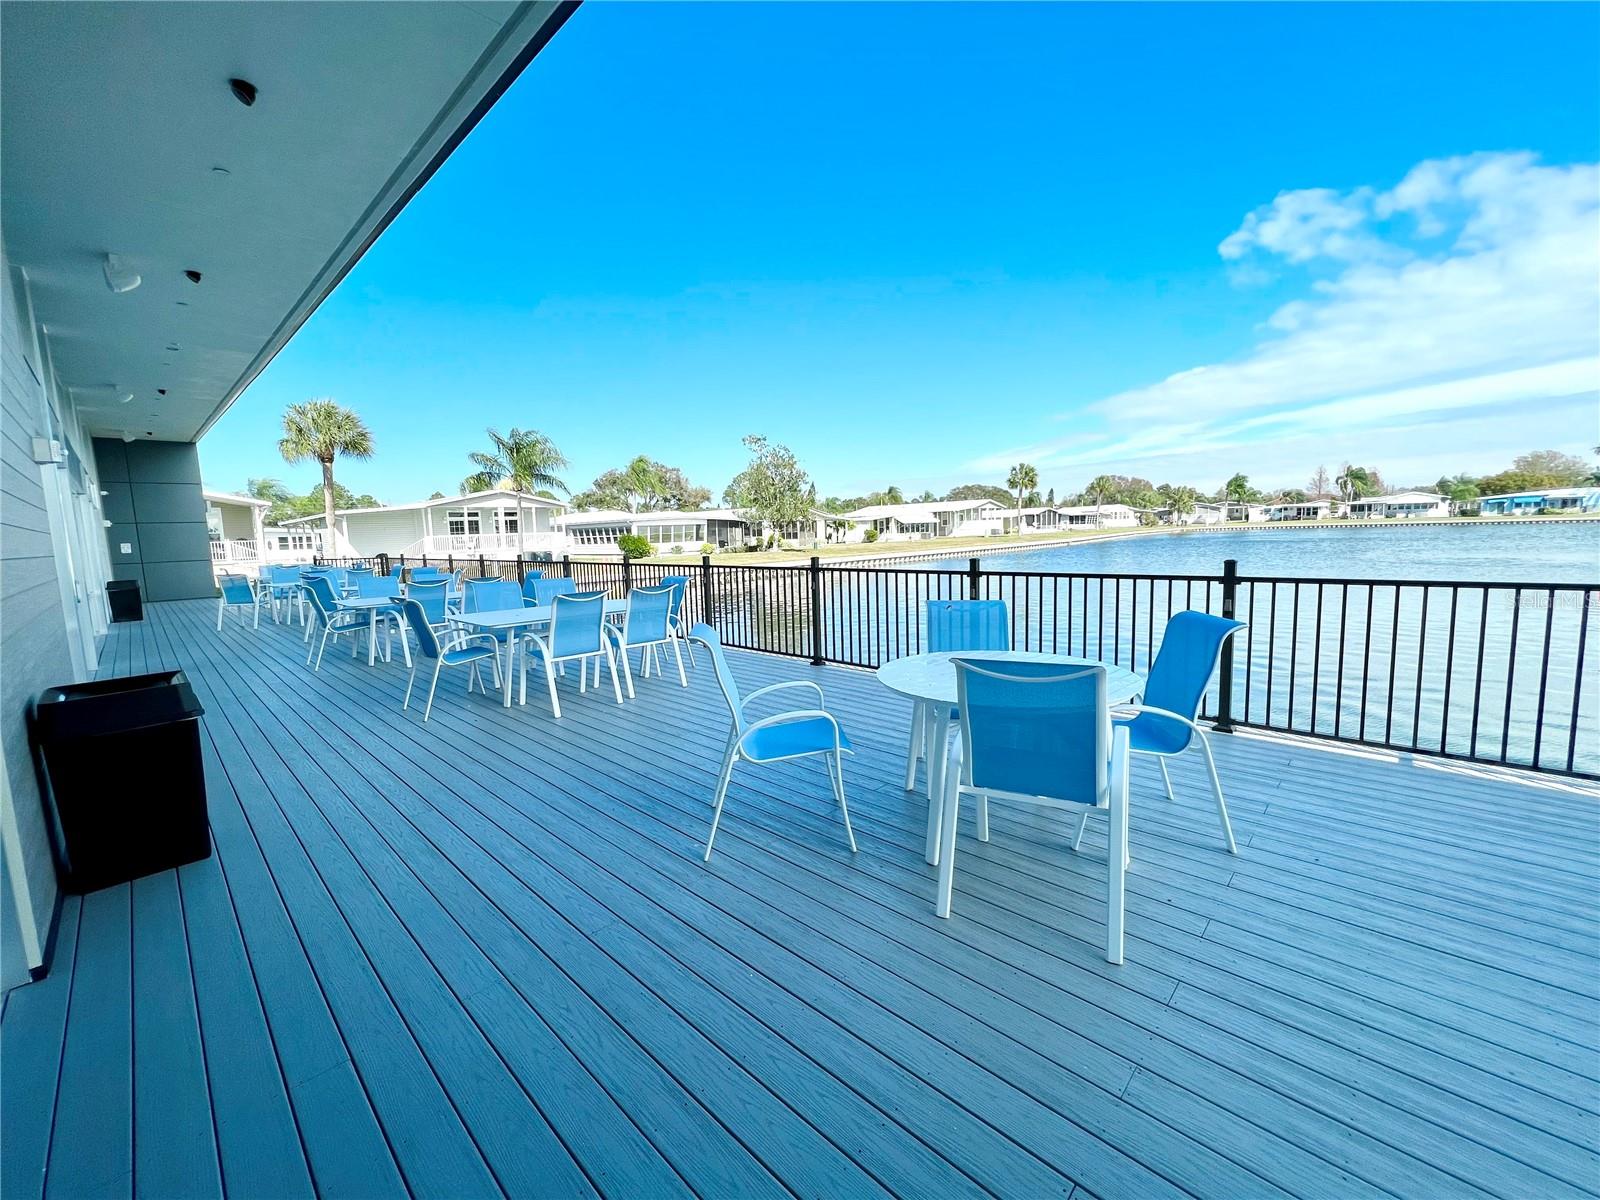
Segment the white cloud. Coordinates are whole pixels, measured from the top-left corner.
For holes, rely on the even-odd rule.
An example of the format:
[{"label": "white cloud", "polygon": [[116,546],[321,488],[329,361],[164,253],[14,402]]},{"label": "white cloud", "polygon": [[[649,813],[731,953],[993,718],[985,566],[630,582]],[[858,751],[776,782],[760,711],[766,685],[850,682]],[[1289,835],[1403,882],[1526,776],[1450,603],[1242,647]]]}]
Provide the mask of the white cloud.
[{"label": "white cloud", "polygon": [[[1553,398],[1600,392],[1600,165],[1545,166],[1530,153],[1502,153],[1423,161],[1389,191],[1311,189],[1284,193],[1251,214],[1218,248],[1233,269],[1275,263],[1308,267],[1307,293],[1269,316],[1254,346],[1234,361],[1198,366],[1153,384],[1111,396],[1092,406],[1109,435],[1101,446],[1085,449],[1081,440],[1060,439],[1009,452],[1006,461],[1026,452],[1043,467],[1087,464],[1119,470],[1118,456],[1148,461],[1174,454],[1194,463],[1223,452],[1312,435],[1362,436],[1377,454],[1384,435],[1402,422],[1412,431],[1433,426],[1438,454],[1450,451],[1451,425],[1462,412],[1500,405],[1506,415],[1505,456],[1529,447],[1514,414]],[[1586,442],[1596,434],[1592,423],[1572,435]]]}]

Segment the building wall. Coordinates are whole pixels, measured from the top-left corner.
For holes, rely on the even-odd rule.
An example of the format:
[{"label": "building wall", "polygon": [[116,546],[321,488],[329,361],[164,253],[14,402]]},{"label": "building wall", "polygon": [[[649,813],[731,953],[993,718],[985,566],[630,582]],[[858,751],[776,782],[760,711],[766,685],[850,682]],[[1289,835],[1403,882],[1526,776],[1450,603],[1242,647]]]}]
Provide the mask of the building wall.
[{"label": "building wall", "polygon": [[[21,303],[24,295],[7,266],[4,273],[3,315],[0,319],[0,610],[0,748],[4,769],[0,838],[6,842],[4,888],[0,890],[0,939],[19,944],[25,923],[34,938],[43,943],[57,895],[53,861],[27,733],[26,712],[38,692],[79,677],[72,653],[47,496],[47,473],[61,469],[33,461],[32,439],[51,433],[46,384],[49,372]],[[7,953],[0,962],[0,987],[8,988],[27,979],[26,959]]]},{"label": "building wall", "polygon": [[[352,553],[365,556],[384,554],[395,556],[405,553],[416,553],[413,547],[423,536],[423,520],[421,510],[409,510],[356,514],[339,519],[344,526]],[[447,530],[441,509],[435,516],[435,532],[442,534]]]},{"label": "building wall", "polygon": [[197,444],[141,440],[125,443],[117,439],[97,438],[93,440],[106,517],[111,522],[105,537],[114,579],[137,579],[146,602],[215,596]]}]

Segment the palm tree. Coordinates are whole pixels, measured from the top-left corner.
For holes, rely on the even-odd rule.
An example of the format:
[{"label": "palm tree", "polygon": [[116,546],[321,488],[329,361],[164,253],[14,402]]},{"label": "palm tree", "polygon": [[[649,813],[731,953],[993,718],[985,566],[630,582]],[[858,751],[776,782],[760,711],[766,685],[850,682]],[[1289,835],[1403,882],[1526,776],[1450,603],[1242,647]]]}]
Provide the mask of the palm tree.
[{"label": "palm tree", "polygon": [[549,438],[535,430],[523,431],[513,427],[505,437],[490,427],[486,432],[492,444],[491,451],[470,453],[469,460],[479,469],[462,481],[460,491],[464,494],[493,490],[505,482],[515,491],[530,492],[540,489],[568,490],[564,482],[554,473],[568,466],[568,461]]},{"label": "palm tree", "polygon": [[334,548],[334,460],[338,456],[360,459],[370,458],[374,451],[372,436],[358,415],[329,398],[318,398],[289,406],[283,417],[284,436],[280,439],[279,450],[286,462],[293,463],[314,459],[321,465],[324,501],[324,511],[329,550]]},{"label": "palm tree", "polygon": [[889,485],[882,494],[883,498],[883,503],[890,504],[897,504],[902,503],[904,498],[901,489],[896,485]]},{"label": "palm tree", "polygon": [[1224,499],[1244,504],[1249,498],[1250,490],[1248,478],[1244,473],[1236,473],[1224,484]]},{"label": "palm tree", "polygon": [[1370,473],[1364,468],[1347,464],[1334,481],[1342,499],[1352,501],[1370,493],[1374,488]]},{"label": "palm tree", "polygon": [[1016,492],[1019,527],[1024,494],[1035,489],[1039,481],[1038,472],[1034,466],[1024,463],[1019,463],[1012,468],[1008,474],[1007,481],[1008,487]]}]

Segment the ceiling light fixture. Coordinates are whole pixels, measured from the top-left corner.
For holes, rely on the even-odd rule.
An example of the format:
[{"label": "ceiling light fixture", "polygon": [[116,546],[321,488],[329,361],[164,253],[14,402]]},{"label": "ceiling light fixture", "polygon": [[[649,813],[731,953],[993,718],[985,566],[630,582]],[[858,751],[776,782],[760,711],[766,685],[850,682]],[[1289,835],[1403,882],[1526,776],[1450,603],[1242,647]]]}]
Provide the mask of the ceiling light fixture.
[{"label": "ceiling light fixture", "polygon": [[130,269],[119,255],[108,253],[104,255],[102,267],[107,286],[114,293],[125,293],[140,287],[142,276]]},{"label": "ceiling light fixture", "polygon": [[128,404],[133,400],[134,396],[132,392],[125,392],[117,395],[117,402],[121,404]]},{"label": "ceiling light fixture", "polygon": [[133,432],[124,430],[121,436],[123,443],[130,443],[135,440]]},{"label": "ceiling light fixture", "polygon": [[255,103],[258,93],[256,85],[241,78],[231,78],[228,82],[233,95],[243,106],[250,107]]}]

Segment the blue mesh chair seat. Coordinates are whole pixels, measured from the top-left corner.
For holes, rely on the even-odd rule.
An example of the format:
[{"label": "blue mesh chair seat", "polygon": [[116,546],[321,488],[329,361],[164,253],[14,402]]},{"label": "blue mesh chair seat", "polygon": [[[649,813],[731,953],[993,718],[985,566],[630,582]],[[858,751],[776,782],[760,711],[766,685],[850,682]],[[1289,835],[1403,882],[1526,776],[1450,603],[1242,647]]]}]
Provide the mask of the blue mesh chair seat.
[{"label": "blue mesh chair seat", "polygon": [[468,666],[467,690],[470,695],[474,681],[487,696],[488,690],[481,677],[479,665],[486,661],[490,664],[497,690],[501,681],[498,643],[492,638],[463,630],[452,630],[441,634],[434,628],[422,603],[416,599],[407,597],[402,603],[402,610],[412,633],[416,635],[419,645],[419,653],[409,677],[402,706],[404,712],[408,708],[418,669],[424,660],[432,660],[433,665],[423,721],[428,721],[441,672],[444,667]]},{"label": "blue mesh chair seat", "polygon": [[681,686],[687,687],[678,637],[671,624],[675,592],[669,585],[655,588],[634,588],[629,594],[623,622],[620,627],[606,625],[607,631],[615,642],[623,664],[627,692],[630,699],[635,696],[633,676],[627,652],[635,647],[639,650],[642,676],[648,678],[653,660],[660,674],[660,660],[656,652],[662,645],[670,645],[675,658]]},{"label": "blue mesh chair seat", "polygon": [[[731,712],[732,724],[715,792],[712,820],[703,858],[709,861],[734,767],[740,759],[754,763],[768,763],[818,755],[824,759],[852,854],[857,850],[847,806],[842,770],[842,754],[854,752],[838,721],[823,708],[825,698],[821,687],[811,680],[794,680],[768,685],[743,696],[727,664],[719,634],[709,625],[698,624],[689,632],[689,640],[699,642],[709,653],[717,681]],[[746,712],[755,700],[792,689],[807,689],[816,696],[816,707],[782,711],[753,721]]]},{"label": "blue mesh chair seat", "polygon": [[571,660],[578,663],[580,693],[587,690],[588,663],[594,660],[598,677],[599,660],[603,657],[609,667],[616,703],[623,703],[611,636],[605,632],[604,592],[589,592],[554,596],[550,621],[546,632],[533,631],[524,635],[521,642],[520,703],[526,704],[526,681],[529,656],[537,656],[544,665],[548,690],[554,716],[559,719],[560,709],[555,680],[557,667]]},{"label": "blue mesh chair seat", "polygon": [[1124,935],[1124,879],[1127,866],[1127,795],[1129,740],[1126,728],[1113,728],[1106,697],[1106,673],[1103,667],[1065,667],[1051,663],[956,659],[960,736],[950,745],[940,819],[939,879],[935,909],[939,917],[950,917],[960,804],[967,797],[977,802],[977,831],[980,841],[989,841],[988,802],[994,800],[1086,813],[1098,808],[1109,813],[1106,959],[1114,963],[1122,962]]},{"label": "blue mesh chair seat", "polygon": [[265,589],[258,591],[246,576],[238,574],[224,574],[218,581],[220,594],[216,628],[220,632],[225,613],[231,609],[239,613],[242,623],[245,619],[245,608],[253,610],[255,628],[259,628],[261,602],[266,594]]},{"label": "blue mesh chair seat", "polygon": [[[1155,662],[1151,665],[1143,695],[1134,704],[1118,706],[1112,713],[1119,726],[1128,730],[1132,752],[1156,755],[1168,800],[1175,799],[1165,758],[1176,756],[1196,745],[1202,750],[1228,852],[1238,853],[1208,736],[1197,720],[1210,680],[1231,637],[1245,627],[1244,623],[1198,611],[1182,611],[1169,618]],[[1082,836],[1085,821],[1080,821],[1078,837]]]}]

